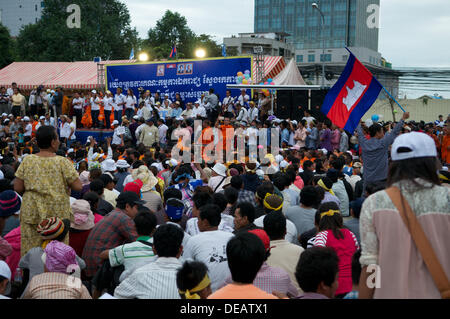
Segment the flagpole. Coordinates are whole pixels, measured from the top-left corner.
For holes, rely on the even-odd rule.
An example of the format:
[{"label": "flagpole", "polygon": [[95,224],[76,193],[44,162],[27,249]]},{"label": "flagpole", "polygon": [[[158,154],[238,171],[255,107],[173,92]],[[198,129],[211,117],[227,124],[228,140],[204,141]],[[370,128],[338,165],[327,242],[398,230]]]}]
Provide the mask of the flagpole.
[{"label": "flagpole", "polygon": [[384,86],[382,86],[383,89],[393,101],[395,101],[397,105],[401,108],[402,111],[406,113],[406,112],[403,108],[392,95],[388,92]]},{"label": "flagpole", "polygon": [[[406,111],[404,109],[399,103],[387,90],[380,82],[380,86],[381,85],[383,89],[394,102],[395,100],[395,103],[399,106],[402,111],[406,113]],[[345,48],[350,54],[354,55],[347,46],[346,48],[345,46]],[[377,81],[379,82],[378,79]]]}]

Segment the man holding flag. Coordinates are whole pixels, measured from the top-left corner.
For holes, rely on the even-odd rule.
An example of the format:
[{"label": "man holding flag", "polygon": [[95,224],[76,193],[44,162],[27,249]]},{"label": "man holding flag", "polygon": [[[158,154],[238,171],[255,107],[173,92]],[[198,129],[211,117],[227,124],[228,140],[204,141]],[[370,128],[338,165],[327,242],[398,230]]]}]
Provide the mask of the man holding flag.
[{"label": "man holding flag", "polygon": [[386,90],[362,63],[350,52],[350,57],[344,70],[336,84],[331,88],[324,101],[321,111],[336,125],[352,134],[357,127],[357,132],[359,144],[362,151],[362,157],[364,170],[363,181],[363,194],[368,182],[385,183],[387,179],[388,167],[388,151],[389,147],[397,136],[404,124],[404,120],[409,119],[409,113],[405,112],[402,119],[397,124],[391,132],[385,135],[383,128],[380,124],[376,123],[369,127],[370,139],[366,138],[359,122],[376,100],[382,88],[389,94]]}]

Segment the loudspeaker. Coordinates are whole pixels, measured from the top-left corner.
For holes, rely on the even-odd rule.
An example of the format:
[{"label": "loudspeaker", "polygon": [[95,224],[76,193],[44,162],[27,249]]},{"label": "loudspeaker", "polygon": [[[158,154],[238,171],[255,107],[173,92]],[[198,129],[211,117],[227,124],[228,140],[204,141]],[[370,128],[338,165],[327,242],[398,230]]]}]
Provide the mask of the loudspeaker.
[{"label": "loudspeaker", "polygon": [[287,119],[291,117],[292,99],[292,91],[285,90],[281,90],[277,92],[277,108],[275,112],[275,116],[278,118],[283,119]]},{"label": "loudspeaker", "polygon": [[292,100],[291,119],[299,121],[300,120],[304,117],[304,112],[308,107],[308,92],[309,91],[305,90],[297,91],[292,91]]},{"label": "loudspeaker", "polygon": [[325,98],[329,90],[312,90],[311,93],[311,112],[312,116],[316,118],[318,121],[323,122],[326,118],[326,117],[320,110],[323,104]]}]

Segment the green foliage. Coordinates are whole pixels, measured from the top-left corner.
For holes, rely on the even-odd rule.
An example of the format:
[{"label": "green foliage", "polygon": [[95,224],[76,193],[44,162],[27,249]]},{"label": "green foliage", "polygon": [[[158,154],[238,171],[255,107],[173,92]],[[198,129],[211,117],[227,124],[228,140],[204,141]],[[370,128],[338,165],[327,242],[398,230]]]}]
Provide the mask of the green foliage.
[{"label": "green foliage", "polygon": [[0,53],[1,51],[0,58],[0,69],[8,65],[14,61],[14,43],[10,36],[8,29],[1,24],[0,25]]},{"label": "green foliage", "polygon": [[[89,61],[98,56],[105,60],[114,59],[128,59],[132,47],[136,47],[138,43],[137,31],[130,26],[130,16],[126,5],[117,0],[102,1],[98,0],[44,0],[44,8],[41,20],[37,24],[25,26],[21,31],[17,40],[18,59],[26,61]],[[71,14],[65,11],[70,4],[76,4],[80,6],[81,16],[81,28],[69,28],[66,21]]]},{"label": "green foliage", "polygon": [[177,58],[180,59],[194,58],[196,48],[204,48],[208,57],[214,57],[221,56],[221,47],[212,40],[210,36],[203,34],[198,36],[188,27],[186,18],[182,16],[178,13],[167,10],[162,18],[157,21],[156,26],[148,31],[148,39],[144,40],[142,44],[142,48],[144,51],[148,51],[152,59],[168,59],[173,46],[176,45],[177,49]]}]

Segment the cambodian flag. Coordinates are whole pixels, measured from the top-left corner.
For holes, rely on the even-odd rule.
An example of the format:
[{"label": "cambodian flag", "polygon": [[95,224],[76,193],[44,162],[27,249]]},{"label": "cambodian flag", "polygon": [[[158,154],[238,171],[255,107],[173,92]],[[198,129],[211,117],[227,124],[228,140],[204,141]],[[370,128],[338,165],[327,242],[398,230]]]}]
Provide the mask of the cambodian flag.
[{"label": "cambodian flag", "polygon": [[362,63],[350,52],[350,57],[344,70],[337,82],[330,90],[325,98],[321,111],[337,126],[344,129],[348,132],[352,134],[358,125],[361,119],[373,104],[376,100],[383,86],[378,81]]},{"label": "cambodian flag", "polygon": [[170,54],[169,58],[172,58],[177,55],[177,51],[176,46],[173,46],[172,50]]}]

